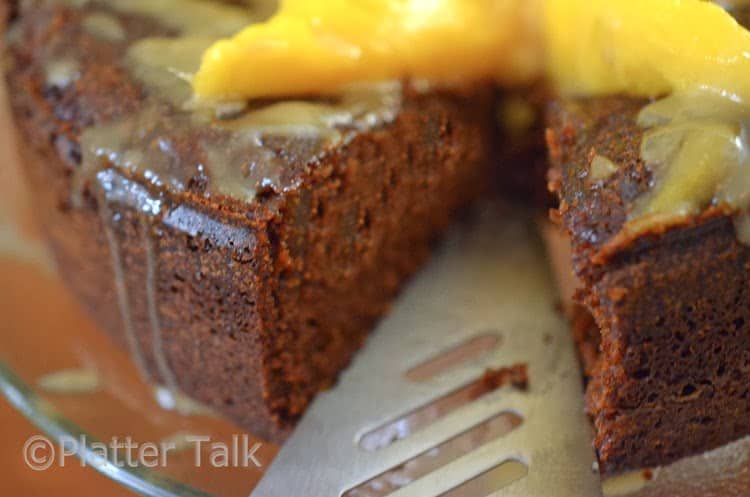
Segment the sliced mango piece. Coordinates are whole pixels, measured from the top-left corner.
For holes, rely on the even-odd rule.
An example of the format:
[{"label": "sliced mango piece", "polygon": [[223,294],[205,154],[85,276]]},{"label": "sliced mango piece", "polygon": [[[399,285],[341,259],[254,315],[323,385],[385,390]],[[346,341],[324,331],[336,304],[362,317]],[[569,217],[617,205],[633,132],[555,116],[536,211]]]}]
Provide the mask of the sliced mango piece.
[{"label": "sliced mango piece", "polygon": [[193,79],[194,91],[204,99],[229,99],[336,93],[347,84],[409,77],[447,83],[457,83],[484,78],[496,78],[505,82],[525,81],[535,76],[541,65],[541,52],[534,26],[535,0],[282,0],[279,12],[266,22],[248,26],[232,38],[220,40],[206,51],[199,71]]}]

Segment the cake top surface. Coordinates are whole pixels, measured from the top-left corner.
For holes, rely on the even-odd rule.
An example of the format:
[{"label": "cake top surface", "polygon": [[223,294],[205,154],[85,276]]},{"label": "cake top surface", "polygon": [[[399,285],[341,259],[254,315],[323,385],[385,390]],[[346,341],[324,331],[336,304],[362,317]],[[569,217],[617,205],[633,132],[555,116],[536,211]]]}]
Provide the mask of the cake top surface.
[{"label": "cake top surface", "polygon": [[[741,8],[696,0],[471,0],[370,0],[282,1],[277,11],[269,0],[258,6],[200,0],[41,0],[25,4],[39,19],[48,16],[47,23],[28,23],[15,48],[32,62],[24,71],[41,73],[47,95],[57,99],[57,112],[71,118],[80,139],[82,162],[74,177],[74,202],[97,172],[108,165],[159,190],[225,197],[244,204],[261,194],[293,188],[300,170],[358,134],[393,120],[401,107],[403,85],[392,78],[427,78],[425,83],[459,85],[492,77],[500,81],[527,81],[540,75],[540,59],[545,51],[548,75],[562,93],[590,95],[621,93],[668,98],[644,108],[637,122],[643,138],[639,158],[652,173],[650,188],[633,200],[625,228],[632,235],[703,213],[709,207],[725,206],[745,213],[750,207],[747,136],[750,119],[750,34],[728,12]],[[601,154],[590,163],[594,175],[605,176],[618,168],[615,159]]]},{"label": "cake top surface", "polygon": [[[193,101],[189,75],[198,69],[201,54],[212,42],[261,17],[249,8],[198,0],[135,1],[115,0],[85,1],[39,1],[22,4],[21,18],[13,24],[9,36],[17,76],[43,95],[53,121],[59,122],[62,132],[56,137],[58,149],[76,148],[73,159],[73,204],[81,203],[86,190],[103,170],[112,169],[154,193],[190,197],[194,201],[215,204],[218,197],[227,210],[236,203],[239,207],[267,193],[279,193],[296,186],[307,169],[360,134],[394,120],[400,111],[404,88],[401,82],[387,81],[369,85],[351,85],[331,96],[244,100],[200,105]],[[104,181],[102,185],[118,189],[113,193],[134,202],[149,214],[160,204],[146,200],[136,185]]]},{"label": "cake top surface", "polygon": [[[750,117],[750,33],[729,13],[744,7],[742,2],[715,3],[697,0],[545,0],[522,2],[511,0],[439,0],[432,2],[405,0],[358,2],[338,0],[311,3],[303,0],[284,0],[270,20],[248,26],[232,37],[215,43],[204,54],[201,66],[192,81],[197,97],[213,99],[240,98],[310,92],[326,94],[347,82],[404,76],[421,77],[444,83],[492,77],[504,81],[541,77],[541,66],[562,95],[625,94],[652,97],[669,96],[665,101],[649,105],[637,121],[645,131],[640,157],[654,173],[651,189],[634,200],[624,229],[632,236],[698,215],[714,205],[744,211],[750,208],[747,129]],[[603,156],[595,165],[614,164]]]}]

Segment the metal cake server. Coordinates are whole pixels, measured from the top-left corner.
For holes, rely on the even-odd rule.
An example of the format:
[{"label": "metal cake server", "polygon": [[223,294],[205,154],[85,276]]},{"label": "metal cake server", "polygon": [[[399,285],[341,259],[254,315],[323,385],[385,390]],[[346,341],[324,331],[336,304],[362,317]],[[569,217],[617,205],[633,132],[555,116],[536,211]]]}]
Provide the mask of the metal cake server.
[{"label": "metal cake server", "polygon": [[[590,497],[602,495],[600,479],[595,469],[590,427],[583,410],[582,381],[569,328],[556,310],[556,293],[534,225],[523,213],[484,205],[474,220],[455,228],[427,268],[414,279],[333,389],[318,396],[251,497],[383,497],[525,496]],[[514,388],[486,371],[516,365],[527,366],[528,389]]]}]

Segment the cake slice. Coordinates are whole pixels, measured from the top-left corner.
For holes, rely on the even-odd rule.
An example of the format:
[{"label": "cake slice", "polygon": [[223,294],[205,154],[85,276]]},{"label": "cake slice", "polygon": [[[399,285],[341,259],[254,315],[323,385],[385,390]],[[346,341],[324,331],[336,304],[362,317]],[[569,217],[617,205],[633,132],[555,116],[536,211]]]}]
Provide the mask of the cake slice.
[{"label": "cake slice", "polygon": [[403,283],[429,255],[431,245],[457,211],[481,189],[495,129],[493,85],[481,84],[445,92],[398,82],[355,87],[335,97],[226,103],[206,108],[192,104],[184,74],[195,70],[201,51],[218,36],[225,36],[251,21],[247,10],[216,2],[185,0],[179,12],[173,11],[178,2],[126,2],[112,1],[82,3],[25,2],[13,5],[7,76],[24,167],[32,181],[36,205],[64,278],[98,323],[130,351],[137,365],[152,382],[193,397],[255,433],[273,440],[282,440],[316,392],[332,384]]},{"label": "cake slice", "polygon": [[746,380],[750,365],[750,247],[743,242],[736,211],[726,204],[706,208],[701,214],[668,224],[653,223],[636,234],[627,234],[631,216],[640,199],[654,187],[654,174],[640,156],[644,133],[636,118],[649,101],[622,96],[558,101],[551,106],[548,138],[553,168],[551,183],[561,202],[555,217],[568,235],[572,246],[572,264],[581,286],[576,298],[591,312],[601,335],[585,332],[580,344],[584,358],[596,350],[586,395],[587,407],[596,428],[595,442],[602,470],[607,473],[668,463],[684,456],[713,448],[750,433],[750,387]]},{"label": "cake slice", "polygon": [[[584,358],[598,350],[587,389],[586,402],[596,429],[595,442],[602,470],[609,472],[666,464],[681,457],[710,449],[750,433],[750,387],[746,380],[750,367],[750,248],[738,239],[732,214],[715,207],[679,225],[659,227],[633,238],[619,237],[634,201],[650,187],[652,175],[639,156],[643,132],[635,122],[645,100],[614,97],[557,102],[551,109],[549,140],[557,179],[552,182],[560,198],[559,220],[570,238],[573,251],[573,266],[581,285],[577,298],[592,313],[601,335],[587,334],[580,344]],[[610,166],[596,165],[605,159]]]},{"label": "cake slice", "polygon": [[[750,115],[746,100],[748,63],[741,57],[732,58],[747,45],[747,31],[718,6],[690,0],[677,3],[614,0],[580,13],[571,2],[555,2],[559,16],[568,13],[580,38],[565,38],[555,72],[565,93],[590,95],[562,97],[549,106],[547,140],[552,166],[549,184],[561,202],[552,215],[570,241],[573,268],[579,287],[575,298],[593,318],[593,325],[579,311],[574,319],[579,346],[589,376],[585,403],[595,425],[595,445],[603,473],[664,465],[688,455],[702,452],[750,434],[750,264],[748,217],[750,194],[746,128]],[[736,7],[729,10],[741,24],[747,20],[747,8]]]}]

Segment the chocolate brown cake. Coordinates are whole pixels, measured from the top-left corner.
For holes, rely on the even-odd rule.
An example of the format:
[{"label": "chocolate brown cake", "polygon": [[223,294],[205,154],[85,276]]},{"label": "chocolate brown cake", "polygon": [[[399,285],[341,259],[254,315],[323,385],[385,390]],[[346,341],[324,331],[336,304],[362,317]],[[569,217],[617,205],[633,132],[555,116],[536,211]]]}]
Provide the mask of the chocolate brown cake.
[{"label": "chocolate brown cake", "polygon": [[[542,176],[546,168],[541,113],[551,94],[542,83],[512,95],[484,84],[446,90],[406,81],[353,86],[332,97],[213,102],[193,99],[189,79],[207,45],[262,17],[228,2],[121,0],[50,2],[11,2],[12,17],[7,74],[24,163],[36,191],[36,202],[64,278],[104,329],[127,348],[144,376],[177,395],[183,393],[208,405],[261,436],[282,440],[316,392],[331,385],[406,280],[429,255],[430,247],[457,211],[476,195],[484,183],[493,183],[506,194],[543,208],[551,204]],[[553,216],[569,239],[577,285],[576,305],[567,307],[587,378],[587,408],[596,429],[595,445],[603,474],[659,465],[750,435],[750,390],[743,378],[750,369],[750,219],[727,203],[714,202],[699,213],[640,225],[638,211],[665,180],[644,158],[643,110],[655,100],[611,96],[561,100],[551,103],[546,138],[552,163],[550,186],[560,203]],[[721,116],[710,115],[708,121],[688,124],[723,132]],[[501,163],[494,182],[487,180],[489,163]]]},{"label": "chocolate brown cake", "polygon": [[431,245],[457,210],[475,195],[487,162],[495,120],[491,84],[458,91],[418,90],[404,82],[354,88],[337,98],[240,103],[203,108],[190,101],[190,89],[179,71],[196,60],[182,61],[184,53],[199,54],[206,44],[202,37],[220,35],[248,22],[246,10],[208,1],[210,12],[183,12],[173,18],[148,2],[88,2],[81,8],[41,1],[25,3],[12,21],[7,75],[24,164],[34,186],[36,204],[64,278],[104,329],[130,350],[136,363],[150,380],[199,400],[261,436],[281,440],[316,392],[332,384],[405,280],[428,256]]},{"label": "chocolate brown cake", "polygon": [[739,241],[733,212],[725,205],[707,208],[703,214],[668,226],[654,226],[636,236],[623,236],[623,230],[638,198],[654,186],[653,171],[642,161],[640,148],[645,130],[637,124],[637,115],[649,101],[641,99],[612,97],[560,101],[551,106],[548,138],[553,166],[553,188],[561,198],[556,217],[569,235],[573,253],[573,267],[581,285],[577,298],[592,314],[601,335],[586,328],[585,320],[577,319],[582,329],[580,344],[585,356],[598,349],[587,390],[587,407],[596,428],[595,444],[603,471],[608,473],[669,463],[681,457],[713,448],[750,433],[750,387],[745,379],[750,366],[750,247]]}]

